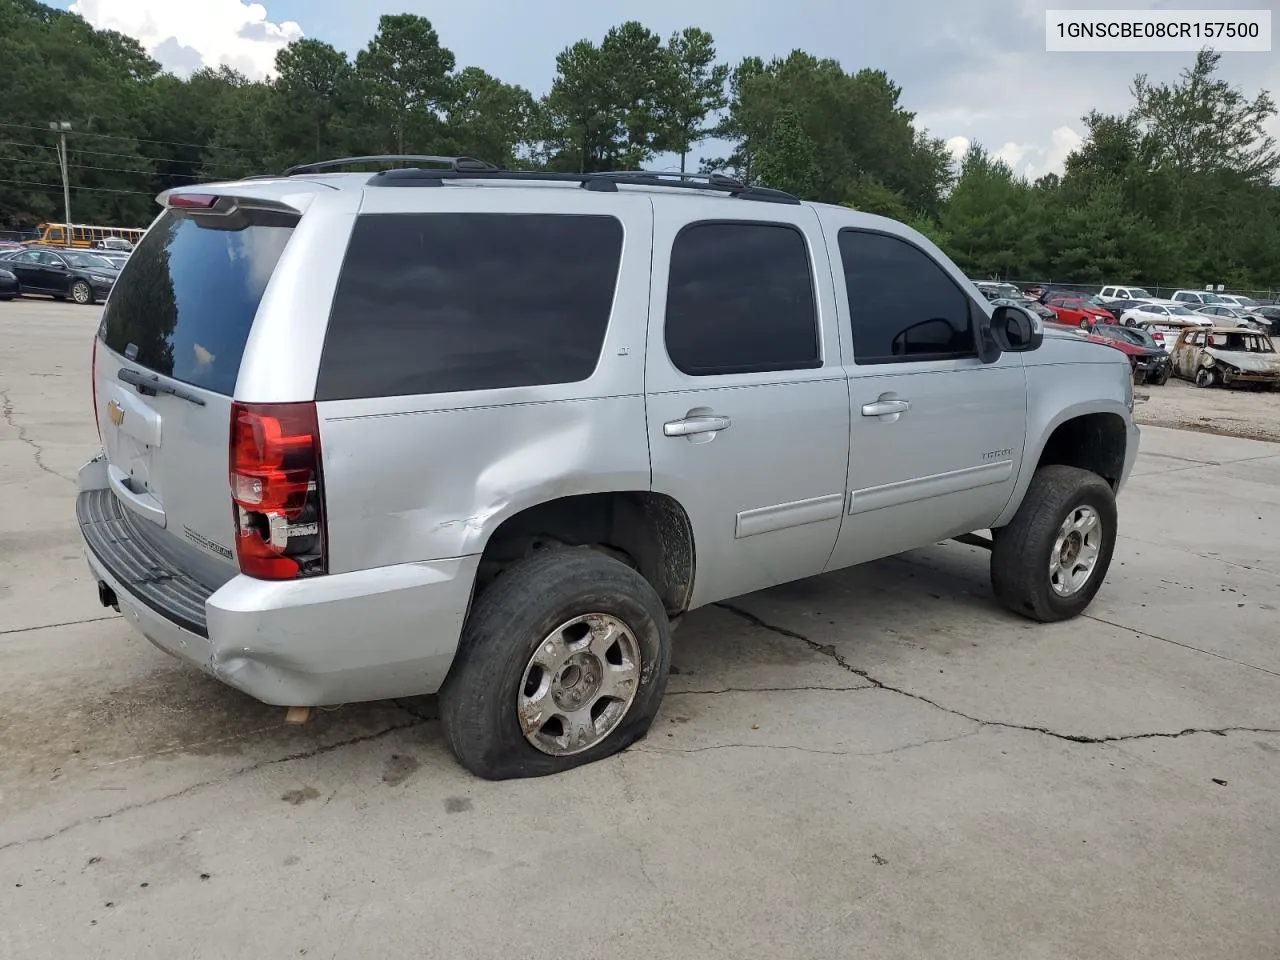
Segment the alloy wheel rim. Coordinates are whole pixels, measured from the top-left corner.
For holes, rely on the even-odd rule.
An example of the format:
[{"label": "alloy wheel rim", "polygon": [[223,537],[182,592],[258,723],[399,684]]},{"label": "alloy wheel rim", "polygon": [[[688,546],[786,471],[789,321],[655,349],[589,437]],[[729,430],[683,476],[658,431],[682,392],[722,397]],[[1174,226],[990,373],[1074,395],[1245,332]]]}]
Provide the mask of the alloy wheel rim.
[{"label": "alloy wheel rim", "polygon": [[1081,505],[1069,511],[1059,530],[1049,558],[1050,583],[1055,593],[1062,598],[1070,598],[1079,593],[1091,579],[1101,552],[1103,529],[1101,517],[1094,507]]},{"label": "alloy wheel rim", "polygon": [[573,618],[550,633],[534,651],[527,664],[518,690],[516,706],[517,718],[525,738],[539,751],[554,756],[569,756],[586,751],[604,740],[617,729],[633,704],[639,685],[642,663],[635,633],[621,620],[609,614],[593,613]]}]

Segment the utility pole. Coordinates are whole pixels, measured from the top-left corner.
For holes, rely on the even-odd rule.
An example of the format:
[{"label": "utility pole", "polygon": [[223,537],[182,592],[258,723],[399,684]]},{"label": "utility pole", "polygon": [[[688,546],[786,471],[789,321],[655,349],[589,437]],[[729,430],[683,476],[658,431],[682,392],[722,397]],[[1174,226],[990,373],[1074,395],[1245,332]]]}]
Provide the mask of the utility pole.
[{"label": "utility pole", "polygon": [[72,128],[71,122],[66,121],[49,122],[50,129],[58,132],[60,136],[59,149],[59,159],[61,171],[64,197],[64,212],[65,216],[64,241],[68,247],[72,246],[71,209],[69,187],[69,174],[66,135]]}]

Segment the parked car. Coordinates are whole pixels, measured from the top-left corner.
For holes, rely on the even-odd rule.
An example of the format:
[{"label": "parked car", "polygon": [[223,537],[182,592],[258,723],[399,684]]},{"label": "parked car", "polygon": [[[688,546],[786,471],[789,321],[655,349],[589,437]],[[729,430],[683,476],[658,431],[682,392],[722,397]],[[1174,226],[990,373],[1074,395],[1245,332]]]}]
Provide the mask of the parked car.
[{"label": "parked car", "polygon": [[1158,299],[1152,296],[1148,291],[1141,287],[1109,286],[1104,286],[1097,296],[1103,300],[1113,301],[1118,300],[1145,301],[1154,301]]},{"label": "parked car", "polygon": [[1262,303],[1250,297],[1242,295],[1222,294],[1216,295],[1224,305],[1241,310],[1247,313],[1252,312],[1255,308],[1263,305]]},{"label": "parked car", "polygon": [[1104,343],[1121,351],[1129,358],[1136,383],[1164,385],[1171,375],[1172,367],[1170,355],[1161,342],[1157,342],[1150,333],[1141,328],[1099,324],[1088,333],[1090,341]]},{"label": "parked car", "polygon": [[104,237],[94,243],[94,249],[100,251],[111,251],[129,253],[134,249],[134,244],[127,240],[120,237]]},{"label": "parked car", "polygon": [[124,264],[128,261],[130,254],[126,252],[106,249],[95,249],[91,251],[93,256],[106,260],[112,264],[118,269],[122,269]]},{"label": "parked car", "polygon": [[50,249],[31,248],[16,252],[0,260],[1,264],[16,275],[23,294],[46,294],[58,299],[69,298],[80,304],[91,304],[105,299],[111,291],[120,269],[110,262],[87,251],[67,250],[56,252]]},{"label": "parked car", "polygon": [[16,274],[10,270],[0,266],[0,300],[12,300],[20,294],[20,287]]},{"label": "parked car", "polygon": [[1054,310],[1060,322],[1086,329],[1090,329],[1097,324],[1102,323],[1107,324],[1114,323],[1116,319],[1112,314],[1094,302],[1091,297],[1058,294],[1051,296],[1045,301],[1047,306]]},{"label": "parked car", "polygon": [[1220,384],[1227,386],[1237,383],[1256,384],[1276,388],[1280,383],[1280,357],[1269,337],[1247,328],[1215,327],[1184,331],[1173,351],[1174,374],[1180,378],[1193,381],[1197,386],[1208,387]]},{"label": "parked car", "polygon": [[1044,322],[1057,322],[1057,315],[1055,311],[1038,301],[1021,297],[1016,298],[998,298],[990,302],[994,305],[1017,306],[1036,314]]},{"label": "parked car", "polygon": [[1109,300],[1098,296],[1093,301],[1096,305],[1110,313],[1118,324],[1126,311],[1139,307],[1151,301],[1129,299]]},{"label": "parked car", "polygon": [[1171,299],[1175,302],[1187,304],[1194,306],[1221,304],[1223,300],[1216,294],[1208,291],[1186,290],[1178,290],[1173,295]]},{"label": "parked car", "polygon": [[980,280],[973,282],[989,301],[1001,299],[1017,300],[1023,298],[1022,291],[1013,283]]},{"label": "parked car", "polygon": [[1182,331],[1189,327],[1195,328],[1213,323],[1211,319],[1181,304],[1170,303],[1149,303],[1134,307],[1122,314],[1120,325],[1144,329],[1167,350],[1171,351]]},{"label": "parked car", "polygon": [[1265,321],[1268,325],[1268,332],[1273,338],[1280,334],[1280,306],[1261,305],[1253,309],[1253,315],[1260,320]]},{"label": "parked car", "polygon": [[1254,316],[1240,309],[1229,307],[1223,304],[1201,306],[1194,311],[1209,318],[1211,323],[1222,325],[1231,325],[1265,332],[1269,326],[1263,318]]},{"label": "parked car", "polygon": [[[266,703],[304,707],[438,692],[445,740],[467,770],[494,779],[551,774],[616,753],[644,735],[660,706],[669,669],[673,626],[688,610],[770,586],[988,529],[993,592],[1000,603],[1033,620],[1062,621],[1085,611],[1106,576],[1117,534],[1117,500],[1138,453],[1131,368],[1119,351],[1046,331],[1030,312],[988,305],[936,245],[906,225],[720,177],[509,172],[457,158],[440,169],[328,174],[321,163],[284,176],[172,189],[108,301],[92,350],[93,409],[104,451],[80,470],[77,517],[99,598],[159,647]],[[502,183],[501,189],[439,189],[451,183]]]}]

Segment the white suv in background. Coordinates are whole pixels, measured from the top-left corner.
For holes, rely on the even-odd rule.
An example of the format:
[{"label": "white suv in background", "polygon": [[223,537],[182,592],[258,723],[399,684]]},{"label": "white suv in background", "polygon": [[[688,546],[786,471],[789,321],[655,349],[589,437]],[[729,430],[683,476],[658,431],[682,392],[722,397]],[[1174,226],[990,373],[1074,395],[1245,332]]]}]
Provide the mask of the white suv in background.
[{"label": "white suv in background", "polygon": [[1104,286],[1098,295],[1102,300],[1126,300],[1155,302],[1156,298],[1143,288],[1139,287],[1111,286]]},{"label": "white suv in background", "polygon": [[1218,305],[1224,302],[1222,297],[1210,291],[1186,290],[1179,290],[1174,293],[1172,298],[1174,302],[1198,306],[1209,305]]}]

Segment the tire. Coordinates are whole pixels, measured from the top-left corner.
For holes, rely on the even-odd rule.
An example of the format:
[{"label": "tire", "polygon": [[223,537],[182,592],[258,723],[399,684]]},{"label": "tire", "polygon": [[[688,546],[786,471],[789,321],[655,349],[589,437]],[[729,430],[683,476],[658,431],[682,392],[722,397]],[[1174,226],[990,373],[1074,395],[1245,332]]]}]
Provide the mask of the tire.
[{"label": "tire", "polygon": [[[1114,551],[1117,519],[1114,491],[1104,479],[1089,471],[1069,466],[1053,465],[1038,468],[1012,522],[994,533],[990,567],[993,591],[998,601],[1011,611],[1041,622],[1057,622],[1077,617],[1089,606],[1105,579]],[[1085,516],[1091,510],[1099,525],[1094,563],[1082,583],[1070,594],[1063,596],[1052,585],[1051,563],[1063,528],[1069,518]]]},{"label": "tire", "polygon": [[[647,733],[665,693],[671,653],[671,628],[661,601],[650,584],[628,565],[589,548],[549,549],[508,569],[473,603],[457,654],[440,693],[441,719],[448,745],[462,766],[480,778],[496,780],[545,776],[603,759],[628,747]],[[602,715],[607,729],[601,739],[580,749],[570,740],[567,723],[555,712],[527,735],[517,705],[536,688],[566,691],[559,683],[573,667],[565,666],[554,675],[535,666],[533,656],[556,641],[562,650],[576,649],[562,640],[588,628],[578,619],[590,616],[595,623],[610,617],[628,632],[635,661],[627,658],[622,639],[608,653],[618,650],[622,671],[632,662],[631,700],[612,721]],[[586,658],[577,678],[588,680],[604,678],[605,660]],[[589,715],[609,698],[601,697],[583,707]],[[558,727],[566,743],[549,747]],[[616,709],[622,699],[609,700],[605,711]],[[567,697],[593,694],[569,688]],[[557,710],[549,692],[542,701]],[[538,709],[533,721],[546,714]]]},{"label": "tire", "polygon": [[1164,386],[1170,378],[1172,371],[1166,371],[1158,375],[1154,382],[1158,386]]},{"label": "tire", "polygon": [[1196,386],[1202,388],[1210,388],[1216,385],[1218,381],[1218,377],[1215,370],[1203,367],[1197,369],[1194,380]]},{"label": "tire", "polygon": [[1088,330],[1090,328],[1090,324],[1087,318],[1082,318],[1078,324],[1079,328]]},{"label": "tire", "polygon": [[72,300],[78,304],[83,305],[92,305],[94,301],[92,289],[86,281],[82,280],[77,280],[72,285],[70,291]]}]

